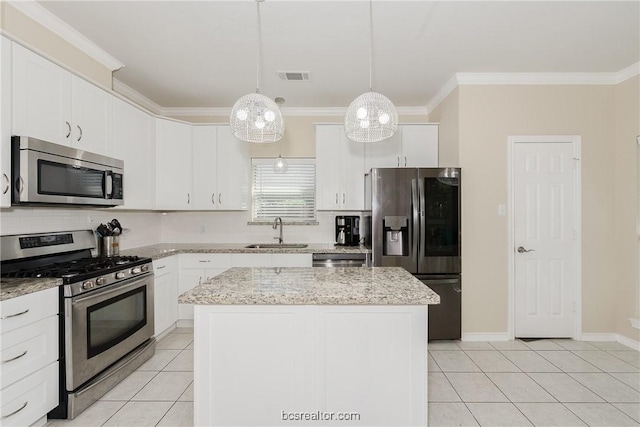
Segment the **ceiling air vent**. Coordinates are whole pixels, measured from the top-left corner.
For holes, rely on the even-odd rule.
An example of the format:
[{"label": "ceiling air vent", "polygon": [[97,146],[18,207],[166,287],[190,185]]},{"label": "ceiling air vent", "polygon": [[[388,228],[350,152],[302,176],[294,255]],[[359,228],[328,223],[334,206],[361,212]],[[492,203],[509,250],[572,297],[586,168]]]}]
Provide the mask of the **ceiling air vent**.
[{"label": "ceiling air vent", "polygon": [[292,81],[309,81],[311,78],[311,73],[307,71],[277,71],[278,76],[281,80]]}]

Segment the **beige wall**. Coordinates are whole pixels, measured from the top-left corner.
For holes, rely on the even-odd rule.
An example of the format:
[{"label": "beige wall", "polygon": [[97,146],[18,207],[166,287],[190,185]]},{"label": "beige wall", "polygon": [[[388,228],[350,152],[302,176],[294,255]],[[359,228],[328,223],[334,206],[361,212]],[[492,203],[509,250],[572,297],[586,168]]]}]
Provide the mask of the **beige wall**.
[{"label": "beige wall", "polygon": [[23,14],[4,1],[0,1],[0,27],[10,35],[34,50],[65,66],[72,71],[83,76],[106,89],[112,90],[112,74],[110,70],[83,52]]},{"label": "beige wall", "polygon": [[459,89],[457,88],[447,96],[429,115],[429,121],[440,123],[439,130],[439,166],[459,166]]},{"label": "beige wall", "polygon": [[636,76],[616,86],[614,94],[615,98],[615,195],[614,208],[615,234],[616,282],[616,333],[640,342],[640,330],[632,328],[628,319],[639,317],[638,308],[640,295],[638,287],[638,264],[639,260],[637,227],[640,217],[638,196],[640,181],[638,166],[640,149],[636,141],[636,136],[640,134],[640,77]]},{"label": "beige wall", "polygon": [[615,228],[614,201],[615,174],[614,91],[613,86],[463,86],[459,88],[459,151],[463,180],[462,194],[463,214],[463,328],[463,332],[506,332],[508,327],[508,245],[508,231],[507,216],[497,216],[497,205],[507,203],[507,138],[511,135],[582,135],[582,263],[583,333],[615,332],[617,298],[615,291],[616,263],[612,240]]}]

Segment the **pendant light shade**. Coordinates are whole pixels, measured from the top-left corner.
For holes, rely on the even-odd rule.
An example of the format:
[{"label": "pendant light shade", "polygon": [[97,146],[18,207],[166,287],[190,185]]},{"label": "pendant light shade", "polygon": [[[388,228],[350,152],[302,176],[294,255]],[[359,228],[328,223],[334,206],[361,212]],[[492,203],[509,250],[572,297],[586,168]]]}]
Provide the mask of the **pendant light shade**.
[{"label": "pendant light shade", "polygon": [[261,35],[260,2],[265,0],[256,0],[257,10],[257,39],[256,62],[256,92],[243,96],[234,105],[230,117],[230,126],[232,134],[237,138],[244,141],[255,143],[269,143],[277,141],[282,138],[284,131],[284,126],[281,112],[277,104],[272,100],[266,96],[260,93],[259,85],[260,81]]},{"label": "pendant light shade", "polygon": [[249,142],[258,143],[268,143],[275,142],[281,139],[283,135],[284,129],[282,116],[279,108],[275,102],[263,94],[257,93],[251,93],[240,98],[233,106],[230,118],[230,124],[233,135],[239,139]]},{"label": "pendant light shade", "polygon": [[273,168],[275,173],[284,173],[286,172],[288,168],[288,164],[286,160],[280,155],[275,160],[273,164]]},{"label": "pendant light shade", "polygon": [[350,105],[345,116],[345,134],[351,140],[357,142],[372,142],[384,140],[394,135],[397,129],[398,118],[396,109],[392,102],[382,94],[375,92],[367,92],[356,98]]},{"label": "pendant light shade", "polygon": [[397,129],[398,119],[396,107],[388,98],[383,95],[372,90],[372,61],[373,37],[372,0],[370,0],[369,5],[370,30],[369,61],[369,91],[356,98],[348,107],[345,117],[345,133],[348,139],[357,142],[376,142],[389,138],[394,135]]}]

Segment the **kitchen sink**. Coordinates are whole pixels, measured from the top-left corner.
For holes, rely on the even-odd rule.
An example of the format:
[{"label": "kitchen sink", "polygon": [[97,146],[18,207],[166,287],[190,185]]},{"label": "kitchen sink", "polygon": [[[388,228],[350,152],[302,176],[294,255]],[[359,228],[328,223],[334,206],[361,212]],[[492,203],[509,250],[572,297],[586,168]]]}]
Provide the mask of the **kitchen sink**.
[{"label": "kitchen sink", "polygon": [[305,248],[309,246],[306,244],[288,244],[284,243],[280,244],[270,243],[259,243],[255,244],[251,244],[244,247],[246,248],[265,249],[277,249],[281,248],[284,249],[290,248],[288,249],[295,248]]}]

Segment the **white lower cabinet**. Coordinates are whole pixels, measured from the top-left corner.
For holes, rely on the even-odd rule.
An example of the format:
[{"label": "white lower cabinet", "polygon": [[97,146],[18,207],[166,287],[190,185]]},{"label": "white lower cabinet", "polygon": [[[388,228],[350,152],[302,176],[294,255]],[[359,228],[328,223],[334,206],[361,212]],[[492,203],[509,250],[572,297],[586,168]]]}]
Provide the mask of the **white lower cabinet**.
[{"label": "white lower cabinet", "polygon": [[1,332],[0,341],[0,400],[1,404],[0,416],[2,426],[25,426],[35,424],[44,424],[48,412],[59,404],[58,331],[59,326],[58,309],[59,294],[57,287],[0,302],[0,311],[3,317],[0,321]]},{"label": "white lower cabinet", "polygon": [[235,425],[256,426],[297,425],[305,419],[290,418],[302,412],[317,413],[354,414],[348,422],[336,422],[338,418],[315,425],[386,426],[393,425],[412,426],[427,425],[427,306],[316,306],[312,305],[230,306],[198,305],[195,310],[194,425],[221,426]]},{"label": "white lower cabinet", "polygon": [[176,323],[178,319],[178,305],[177,301],[178,295],[178,256],[172,256],[153,261],[155,278],[154,279],[154,335],[157,337]]}]

